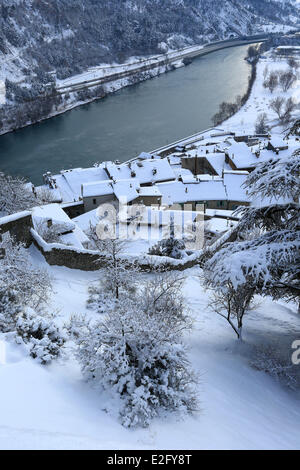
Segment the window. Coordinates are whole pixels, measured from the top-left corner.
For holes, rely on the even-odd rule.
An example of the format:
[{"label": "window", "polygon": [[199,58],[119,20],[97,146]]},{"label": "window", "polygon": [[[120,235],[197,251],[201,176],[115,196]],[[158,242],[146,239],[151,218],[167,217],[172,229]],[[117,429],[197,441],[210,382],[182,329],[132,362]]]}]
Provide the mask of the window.
[{"label": "window", "polygon": [[96,205],[97,201],[94,197],[93,201],[93,205]]}]

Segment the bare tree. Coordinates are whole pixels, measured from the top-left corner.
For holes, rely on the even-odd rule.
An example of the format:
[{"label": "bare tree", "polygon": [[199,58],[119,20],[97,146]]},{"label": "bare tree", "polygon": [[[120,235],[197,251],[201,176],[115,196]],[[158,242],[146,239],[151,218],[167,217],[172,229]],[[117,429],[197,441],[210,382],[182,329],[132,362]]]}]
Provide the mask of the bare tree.
[{"label": "bare tree", "polygon": [[[254,288],[246,285],[239,289],[240,290],[235,289],[231,281],[227,279],[222,288],[212,290],[210,298],[210,302],[208,305],[209,309],[215,312],[227,321],[236,334],[239,340],[242,340],[242,335],[243,321],[245,313],[250,310],[252,301],[254,294]],[[209,278],[204,270],[204,285],[208,287],[212,287]]]},{"label": "bare tree", "polygon": [[[105,258],[104,267],[104,275],[101,281],[100,287],[97,291],[101,299],[103,290],[104,289],[117,301],[119,301],[122,294],[129,292],[133,293],[135,290],[137,280],[138,268],[134,263],[129,263],[123,255],[125,247],[125,240],[116,239],[109,239],[103,240],[98,238],[96,228],[91,225],[88,235],[92,242],[94,247],[100,252],[99,257],[102,256]],[[89,293],[93,296],[95,296],[95,288]]]},{"label": "bare tree", "polygon": [[278,85],[278,73],[276,72],[271,72],[264,82],[263,85],[265,88],[269,89],[272,94],[277,87]]},{"label": "bare tree", "polygon": [[267,134],[269,130],[269,128],[267,124],[267,117],[266,113],[263,113],[258,116],[258,117],[255,124],[255,130],[256,134]]},{"label": "bare tree", "polygon": [[281,119],[283,104],[284,106],[285,99],[282,97],[278,97],[274,99],[270,102],[270,105],[271,109],[275,111],[278,116],[279,119]]},{"label": "bare tree", "polygon": [[290,97],[286,102],[284,110],[281,116],[281,121],[284,125],[285,124],[291,121],[292,117],[292,113],[296,108],[297,106],[292,97]]},{"label": "bare tree", "polygon": [[294,70],[295,71],[297,71],[299,67],[298,61],[296,60],[292,57],[290,58],[289,58],[287,62],[290,68]]},{"label": "bare tree", "polygon": [[295,82],[297,80],[297,76],[294,74],[292,70],[289,70],[285,72],[281,72],[279,75],[279,83],[281,87],[284,92],[288,92],[286,91],[291,88],[291,87]]}]

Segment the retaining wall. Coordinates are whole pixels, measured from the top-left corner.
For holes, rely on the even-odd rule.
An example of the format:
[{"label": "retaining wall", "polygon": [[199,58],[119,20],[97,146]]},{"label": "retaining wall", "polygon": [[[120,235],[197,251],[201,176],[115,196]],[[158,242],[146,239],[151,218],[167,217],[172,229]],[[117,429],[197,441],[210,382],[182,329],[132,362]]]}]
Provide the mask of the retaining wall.
[{"label": "retaining wall", "polygon": [[31,228],[33,227],[32,220],[31,212],[27,211],[23,211],[23,212],[0,218],[0,233],[10,232],[10,234],[14,237],[16,241],[24,243],[27,248],[32,242]]}]

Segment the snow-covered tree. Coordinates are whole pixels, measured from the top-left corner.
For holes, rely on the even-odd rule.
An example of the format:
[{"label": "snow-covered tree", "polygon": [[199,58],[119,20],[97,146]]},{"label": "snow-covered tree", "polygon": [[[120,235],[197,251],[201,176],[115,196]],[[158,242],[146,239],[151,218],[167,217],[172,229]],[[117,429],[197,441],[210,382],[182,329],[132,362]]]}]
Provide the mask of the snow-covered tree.
[{"label": "snow-covered tree", "polygon": [[255,125],[255,133],[259,135],[260,134],[266,134],[269,132],[269,128],[267,124],[267,114],[265,113],[261,113],[257,118]]},{"label": "snow-covered tree", "polygon": [[26,182],[23,178],[13,177],[0,172],[0,212],[7,214],[11,214],[20,211],[26,210],[38,205],[41,205],[52,201],[51,194],[45,191],[39,196],[34,192],[32,186]]},{"label": "snow-covered tree", "polygon": [[274,71],[275,72],[271,72],[264,82],[263,85],[265,88],[269,89],[269,90],[272,94],[277,87],[279,82],[278,76],[278,73]]},{"label": "snow-covered tree", "polygon": [[120,401],[119,415],[123,425],[129,427],[148,426],[151,419],[165,412],[173,411],[185,413],[197,410],[197,399],[194,387],[196,379],[188,360],[186,348],[182,340],[182,333],[190,327],[190,322],[183,313],[181,301],[175,302],[175,280],[172,287],[166,284],[160,290],[158,283],[146,284],[136,296],[124,298],[101,322],[87,326],[77,340],[79,346],[77,354],[84,376],[110,392]]},{"label": "snow-covered tree", "polygon": [[36,359],[43,365],[51,363],[53,359],[55,359],[61,356],[63,346],[66,340],[65,336],[55,324],[54,321],[44,316],[43,317],[35,313],[33,310],[27,309],[27,312],[19,316],[16,325],[16,340],[18,344],[24,344],[29,354],[32,358]]},{"label": "snow-covered tree", "polygon": [[[242,217],[236,229],[244,241],[229,243],[206,262],[204,269],[205,285],[214,290],[223,301],[223,315],[229,322],[240,339],[242,332],[243,318],[254,294],[271,295],[273,299],[284,298],[288,300],[299,300],[300,294],[300,240],[299,207],[300,185],[299,177],[300,167],[300,149],[287,157],[276,157],[260,164],[249,176],[245,185],[251,198],[260,196],[262,200],[262,206],[258,208],[254,207],[240,209]],[[247,233],[252,232],[255,227],[261,231],[257,237],[247,240]],[[284,198],[286,202],[276,203],[280,198]],[[236,324],[232,321],[233,317],[237,320]],[[220,306],[220,298],[217,305]]]},{"label": "snow-covered tree", "polygon": [[185,244],[183,240],[179,240],[173,237],[168,238],[160,240],[155,245],[150,248],[149,253],[150,255],[163,256],[170,257],[176,259],[182,259],[185,255]]},{"label": "snow-covered tree", "polygon": [[157,272],[155,276],[142,285],[136,295],[137,302],[142,310],[146,313],[150,311],[160,318],[164,322],[172,324],[183,324],[190,327],[192,326],[192,321],[190,316],[186,314],[186,306],[182,291],[183,284],[185,277],[172,272],[161,273]]},{"label": "snow-covered tree", "polygon": [[36,224],[36,229],[38,233],[43,239],[46,243],[61,243],[61,235],[71,232],[74,228],[74,224],[69,222],[59,223],[54,223],[48,226],[46,221],[43,221]]},{"label": "snow-covered tree", "polygon": [[[90,290],[90,298],[88,304],[93,305],[98,304],[98,308],[102,310],[101,304],[103,299],[103,294],[104,292],[106,297],[111,297],[118,301],[123,293],[134,292],[136,287],[138,268],[134,263],[129,263],[123,255],[125,247],[125,241],[118,239],[107,239],[103,240],[98,237],[96,230],[96,228],[91,226],[88,235],[93,244],[93,248],[97,249],[102,257],[104,258],[104,265],[99,287],[92,287]],[[98,299],[96,298],[98,294]]]},{"label": "snow-covered tree", "polygon": [[300,148],[291,155],[287,155],[283,157],[279,155],[259,164],[255,169],[248,177],[246,185],[250,197],[273,198],[277,200],[281,198],[290,198],[296,202],[299,202],[300,188],[299,172],[300,168]]},{"label": "snow-covered tree", "polygon": [[287,92],[287,90],[291,88],[294,83],[297,79],[297,75],[294,74],[293,70],[289,69],[291,70],[284,71],[279,74],[279,83],[281,87],[283,92]]},{"label": "snow-covered tree", "polygon": [[19,313],[24,306],[31,307],[39,311],[47,300],[51,284],[49,276],[47,272],[32,265],[28,253],[23,244],[15,242],[9,233],[3,233],[0,239],[0,329],[3,331],[10,331],[13,329]]}]

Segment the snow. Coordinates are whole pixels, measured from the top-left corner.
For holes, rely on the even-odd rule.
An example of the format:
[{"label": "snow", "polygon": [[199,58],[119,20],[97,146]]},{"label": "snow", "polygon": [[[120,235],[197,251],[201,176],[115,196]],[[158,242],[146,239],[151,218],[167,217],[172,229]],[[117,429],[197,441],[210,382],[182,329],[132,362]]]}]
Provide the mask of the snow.
[{"label": "snow", "polygon": [[154,183],[162,181],[173,180],[175,179],[175,175],[167,159],[150,159],[152,160],[135,161],[128,163],[118,165],[111,162],[106,162],[106,169],[111,179],[115,179],[117,181],[122,179],[124,180],[136,177],[140,184]]},{"label": "snow", "polygon": [[231,146],[227,149],[227,153],[237,169],[247,168],[254,165],[258,163],[257,157],[252,153],[250,149],[245,142],[233,142]]},{"label": "snow", "polygon": [[2,217],[0,217],[0,225],[6,224],[31,215],[31,212],[29,211],[24,211]]},{"label": "snow", "polygon": [[273,148],[277,149],[284,148],[288,147],[288,144],[286,140],[283,140],[283,138],[279,136],[273,135],[272,137],[271,135],[270,143],[273,147]]},{"label": "snow", "polygon": [[2,80],[0,80],[0,105],[2,105],[6,103],[6,91],[5,82]]},{"label": "snow", "polygon": [[88,212],[76,217],[77,218],[72,219],[83,231],[87,231],[90,229],[90,225],[95,226],[96,226],[99,220],[99,218],[97,214],[98,209],[96,209],[89,212]]},{"label": "snow", "polygon": [[225,161],[225,154],[223,153],[216,153],[212,154],[208,154],[204,156],[206,157],[209,163],[215,171],[219,176],[222,176],[224,169],[230,169],[230,167]]},{"label": "snow", "polygon": [[63,80],[57,80],[57,86],[58,90],[71,90],[73,86],[80,84],[87,81],[93,81],[97,82],[103,78],[111,76],[119,73],[130,72],[134,73],[139,71],[144,66],[154,65],[160,61],[169,61],[177,68],[183,66],[182,60],[181,59],[182,53],[190,53],[202,50],[204,46],[197,46],[186,47],[183,49],[168,52],[168,53],[146,57],[130,57],[127,62],[120,64],[116,63],[110,64],[102,64],[96,67],[90,67],[87,71]]},{"label": "snow", "polygon": [[62,224],[67,223],[65,224],[69,225],[74,228],[74,225],[69,217],[57,203],[52,203],[54,204],[50,204],[43,206],[38,206],[33,208],[32,211],[33,221],[36,222],[43,220],[52,220],[53,223]]},{"label": "snow", "polygon": [[232,227],[236,226],[237,222],[231,220],[227,220],[223,218],[215,217],[210,218],[207,223],[208,225],[209,230],[210,230],[214,232],[221,233],[228,231],[228,229],[232,228]]},{"label": "snow", "polygon": [[222,180],[212,180],[208,181],[204,181],[196,183],[184,184],[178,181],[166,183],[161,183],[157,185],[163,197],[162,200],[163,204],[170,205],[179,203],[179,204],[191,202],[196,202],[214,200],[227,200],[225,189]]},{"label": "snow", "polygon": [[123,179],[125,180],[120,180],[113,183],[113,185],[114,193],[118,200],[124,203],[125,202],[129,203],[136,199],[139,196],[138,191],[140,187],[139,181],[134,179]]},{"label": "snow", "polygon": [[97,182],[101,180],[107,180],[108,176],[105,171],[103,166],[97,166],[90,168],[79,168],[67,170],[63,170],[57,175],[51,175],[50,177],[54,184],[56,189],[58,189],[61,195],[62,201],[66,203],[78,201],[81,196],[81,186],[86,183]]},{"label": "snow", "polygon": [[234,201],[245,202],[250,202],[250,198],[247,196],[246,191],[242,186],[246,181],[248,174],[245,172],[242,174],[238,172],[228,172],[224,171],[224,182],[226,189],[228,200]]},{"label": "snow", "polygon": [[112,185],[112,180],[106,180],[102,181],[85,183],[82,186],[82,195],[84,198],[87,197],[99,196],[110,195],[114,194],[113,188]]},{"label": "snow", "polygon": [[148,186],[144,187],[140,187],[138,190],[138,195],[141,196],[150,196],[157,197],[161,196],[161,192],[160,192],[158,187],[156,186]]},{"label": "snow", "polygon": [[[299,449],[300,415],[297,395],[284,389],[267,375],[250,368],[247,358],[247,346],[239,347],[231,331],[223,319],[207,310],[207,295],[201,288],[197,277],[200,272],[195,268],[188,271],[184,291],[196,320],[194,332],[185,339],[191,347],[190,358],[194,367],[201,375],[199,390],[202,410],[194,416],[180,419],[174,416],[154,420],[148,429],[127,430],[121,426],[113,415],[106,411],[113,405],[108,395],[97,391],[83,381],[77,362],[73,359],[65,359],[46,367],[38,365],[35,361],[24,356],[22,348],[5,339],[6,351],[6,364],[0,367],[1,392],[0,411],[0,449],[212,449]],[[39,252],[31,247],[32,258],[36,264],[44,266],[54,278],[53,306],[57,312],[57,322],[61,324],[75,312],[91,315],[86,309],[87,287],[97,282],[98,274],[47,266]],[[267,299],[260,299],[260,305],[250,312],[245,322],[245,340],[250,344],[265,339],[285,337],[288,345],[299,331],[299,317],[292,308],[281,302],[275,303]]]},{"label": "snow", "polygon": [[[250,135],[254,133],[256,120],[258,115],[265,112],[267,115],[267,121],[270,125],[272,129],[272,134],[277,134],[281,136],[286,127],[278,126],[278,118],[275,112],[270,108],[269,103],[278,96],[283,97],[287,99],[291,97],[298,103],[300,102],[300,82],[299,78],[292,87],[285,93],[281,91],[281,88],[277,88],[273,93],[263,87],[264,77],[264,70],[267,67],[269,73],[273,71],[286,71],[288,66],[285,58],[278,57],[274,60],[270,53],[266,53],[259,61],[257,65],[257,78],[254,84],[249,98],[246,104],[237,113],[222,124],[225,131],[232,131],[238,134],[242,131],[246,135]],[[297,109],[293,115],[296,120],[298,112]],[[294,57],[299,63],[299,58]]]}]

